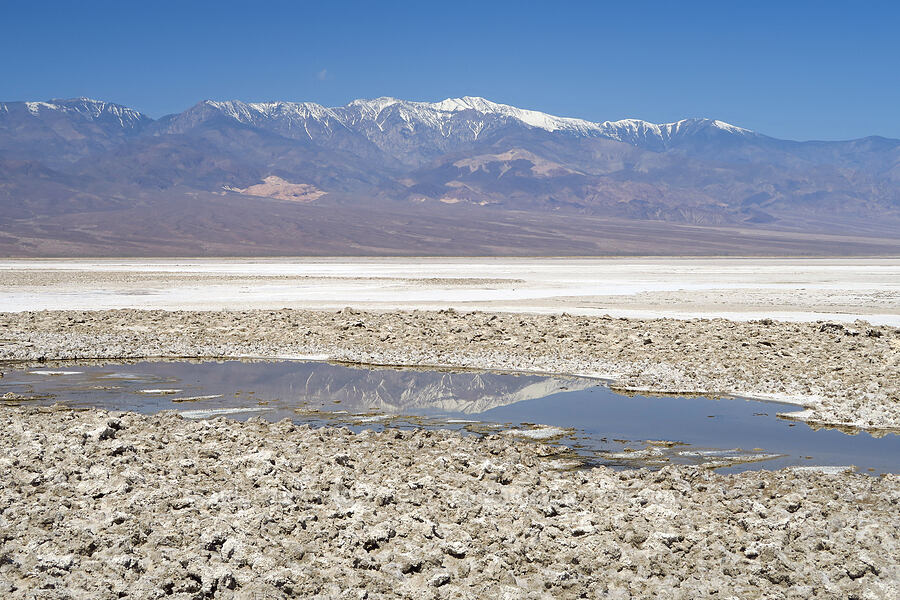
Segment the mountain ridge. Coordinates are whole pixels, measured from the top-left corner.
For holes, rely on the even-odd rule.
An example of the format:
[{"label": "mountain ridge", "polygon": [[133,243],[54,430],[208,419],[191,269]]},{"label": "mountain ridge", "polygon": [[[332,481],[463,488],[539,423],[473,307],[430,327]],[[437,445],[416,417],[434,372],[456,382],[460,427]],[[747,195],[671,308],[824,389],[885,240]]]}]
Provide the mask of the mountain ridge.
[{"label": "mountain ridge", "polygon": [[[359,116],[377,121],[382,112],[392,107],[397,107],[403,115],[415,117],[422,123],[440,126],[440,115],[448,120],[458,112],[472,111],[485,115],[513,118],[529,126],[551,132],[559,131],[587,136],[598,135],[620,140],[651,134],[663,141],[670,141],[685,130],[694,130],[704,127],[711,127],[735,134],[757,136],[761,134],[711,118],[688,118],[669,123],[656,123],[632,118],[613,121],[594,122],[574,117],[562,117],[542,112],[494,102],[481,97],[464,96],[435,102],[408,101],[390,97],[383,97],[372,99],[356,99],[342,106],[328,107],[316,103],[279,101],[261,102],[244,102],[236,100],[221,101],[205,100],[197,104],[214,108],[241,122],[250,123],[252,110],[269,118],[287,115],[290,110],[299,118],[333,119],[346,127],[358,124],[349,113],[351,108],[360,108]],[[450,134],[440,127],[444,135]]]},{"label": "mountain ridge", "polygon": [[329,107],[313,102],[275,100],[264,102],[248,102],[234,99],[222,101],[207,99],[201,101],[181,113],[175,113],[155,119],[136,109],[121,104],[84,97],[64,99],[59,98],[37,101],[0,101],[0,111],[7,112],[17,105],[23,105],[35,116],[42,110],[59,110],[85,113],[85,108],[92,107],[95,114],[106,111],[123,113],[123,118],[147,121],[159,121],[188,111],[202,105],[219,109],[240,121],[246,120],[248,109],[271,115],[271,108],[305,109],[306,114],[301,116],[336,116],[352,107],[361,107],[369,114],[378,114],[388,107],[398,105],[408,109],[415,108],[452,114],[466,110],[514,117],[531,126],[552,131],[566,129],[565,124],[572,130],[593,131],[600,133],[614,132],[618,129],[647,130],[659,135],[670,137],[683,126],[702,123],[728,131],[756,135],[762,134],[712,118],[700,117],[685,118],[669,123],[657,123],[635,118],[596,122],[574,117],[564,117],[530,109],[524,109],[474,96],[463,96],[434,102],[405,100],[389,97],[353,100],[344,105]]},{"label": "mountain ridge", "polygon": [[[244,230],[249,224],[236,221],[240,204],[281,215],[283,202],[320,207],[316,218],[346,210],[384,215],[394,228],[412,207],[418,207],[417,227],[427,227],[427,214],[458,215],[443,245],[469,237],[461,233],[480,212],[490,210],[524,219],[526,215],[561,215],[552,227],[567,229],[562,221],[593,218],[711,228],[727,228],[900,238],[900,140],[875,136],[839,142],[781,140],[715,119],[695,118],[660,124],[635,119],[595,122],[522,109],[471,95],[434,102],[417,102],[388,97],[355,100],[335,108],[308,102],[255,102],[203,100],[181,112],[155,119],[123,105],[85,98],[0,103],[0,205],[14,239],[20,228],[40,237],[56,214],[90,214],[101,220],[124,214],[147,214],[153,205],[177,212],[179,223],[160,211],[156,224],[160,229],[197,230],[184,224],[201,219],[214,235]],[[359,224],[360,236],[378,240],[361,246],[374,252],[387,241],[370,220]],[[216,215],[193,216],[176,207],[202,197],[201,204]],[[110,220],[110,239],[136,234]],[[274,227],[269,217],[258,219],[258,226]]]},{"label": "mountain ridge", "polygon": [[566,123],[573,129],[590,130],[612,135],[617,131],[650,132],[657,136],[670,139],[686,128],[695,129],[698,125],[710,127],[740,135],[759,137],[800,144],[811,143],[823,144],[849,142],[876,139],[900,142],[900,139],[876,134],[855,138],[832,140],[813,139],[801,140],[778,138],[710,117],[687,117],[675,121],[659,123],[636,118],[625,118],[616,120],[592,121],[576,117],[565,117],[530,109],[524,109],[475,96],[463,96],[434,102],[405,100],[392,97],[364,98],[355,99],[343,105],[329,107],[315,102],[275,100],[260,102],[251,102],[234,99],[224,101],[205,99],[182,112],[164,115],[156,119],[134,108],[113,102],[85,97],[0,102],[0,112],[9,112],[11,107],[22,105],[35,116],[40,110],[64,110],[68,112],[87,112],[78,110],[77,104],[93,108],[95,113],[105,111],[123,113],[123,118],[145,121],[160,121],[181,114],[202,105],[218,108],[231,107],[231,115],[241,121],[234,106],[259,110],[276,107],[303,108],[317,116],[336,115],[336,111],[353,107],[376,108],[376,115],[389,106],[418,107],[452,113],[473,110],[478,112],[514,116],[528,125],[553,131],[563,129],[559,124]]}]

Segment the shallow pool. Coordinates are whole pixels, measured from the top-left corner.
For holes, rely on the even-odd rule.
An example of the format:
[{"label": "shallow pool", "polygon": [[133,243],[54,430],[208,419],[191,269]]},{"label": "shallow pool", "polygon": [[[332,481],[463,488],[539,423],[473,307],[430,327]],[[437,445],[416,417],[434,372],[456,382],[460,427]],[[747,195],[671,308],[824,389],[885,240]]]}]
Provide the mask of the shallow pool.
[{"label": "shallow pool", "polygon": [[148,361],[24,369],[6,368],[0,383],[0,396],[9,395],[5,403],[89,407],[150,413],[162,410],[178,410],[187,418],[206,418],[223,415],[242,420],[256,415],[272,420],[288,418],[300,423],[345,425],[354,429],[392,427],[438,427],[547,440],[566,445],[588,462],[622,467],[635,466],[656,467],[668,464],[702,464],[728,471],[791,466],[852,465],[867,473],[900,472],[900,435],[890,434],[877,439],[864,432],[854,435],[835,430],[814,430],[806,425],[779,418],[775,414],[799,409],[792,405],[741,399],[628,396],[615,393],[599,381],[583,378],[485,372],[374,368],[317,362],[236,361]]}]

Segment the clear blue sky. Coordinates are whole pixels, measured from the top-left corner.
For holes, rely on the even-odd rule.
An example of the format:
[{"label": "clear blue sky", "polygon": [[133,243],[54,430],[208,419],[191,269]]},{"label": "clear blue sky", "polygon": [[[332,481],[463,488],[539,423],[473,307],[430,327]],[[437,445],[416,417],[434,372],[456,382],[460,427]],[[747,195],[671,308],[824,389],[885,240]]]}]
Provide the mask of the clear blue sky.
[{"label": "clear blue sky", "polygon": [[691,116],[713,117],[779,137],[794,139],[845,139],[874,134],[900,138],[900,2],[681,1],[659,2],[428,2],[277,2],[91,2],[19,2],[3,0],[0,21],[0,101],[85,96],[126,104],[154,116],[180,111],[202,99],[313,101],[333,107],[361,97],[391,96],[415,100],[437,100],[453,96],[476,95],[517,106],[597,121],[633,117],[661,123]]}]

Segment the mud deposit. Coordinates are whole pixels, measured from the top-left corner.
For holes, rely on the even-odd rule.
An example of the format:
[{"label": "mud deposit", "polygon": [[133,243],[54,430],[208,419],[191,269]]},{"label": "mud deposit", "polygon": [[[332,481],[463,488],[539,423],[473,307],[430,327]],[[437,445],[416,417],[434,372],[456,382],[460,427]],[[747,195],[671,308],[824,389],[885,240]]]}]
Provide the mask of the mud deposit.
[{"label": "mud deposit", "polygon": [[0,596],[7,598],[339,598],[575,598],[579,597],[896,598],[900,592],[898,505],[900,482],[896,476],[829,475],[801,470],[720,475],[691,467],[667,467],[660,471],[555,471],[554,448],[497,437],[480,438],[444,431],[351,432],[341,428],[312,429],[287,422],[188,421],[167,412],[154,415],[5,407],[0,432]]}]

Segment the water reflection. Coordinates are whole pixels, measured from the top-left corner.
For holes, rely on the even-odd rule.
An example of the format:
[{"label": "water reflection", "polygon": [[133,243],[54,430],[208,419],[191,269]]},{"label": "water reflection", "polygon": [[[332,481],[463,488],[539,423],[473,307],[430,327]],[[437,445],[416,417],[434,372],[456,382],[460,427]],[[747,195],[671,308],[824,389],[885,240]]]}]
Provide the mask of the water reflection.
[{"label": "water reflection", "polygon": [[7,395],[7,402],[85,406],[150,413],[162,410],[177,410],[190,419],[223,415],[243,419],[257,414],[271,420],[286,418],[316,424],[343,424],[355,427],[442,427],[480,433],[498,433],[535,439],[555,439],[592,461],[619,466],[659,466],[667,464],[701,464],[738,469],[800,465],[852,465],[878,473],[900,471],[900,436],[889,435],[879,441],[864,433],[853,437],[834,430],[818,431],[774,417],[778,413],[797,409],[790,405],[730,399],[623,396],[591,379],[502,373],[375,368],[297,361],[143,362],[130,364],[69,366],[57,369],[11,370],[0,381],[0,397]]}]

